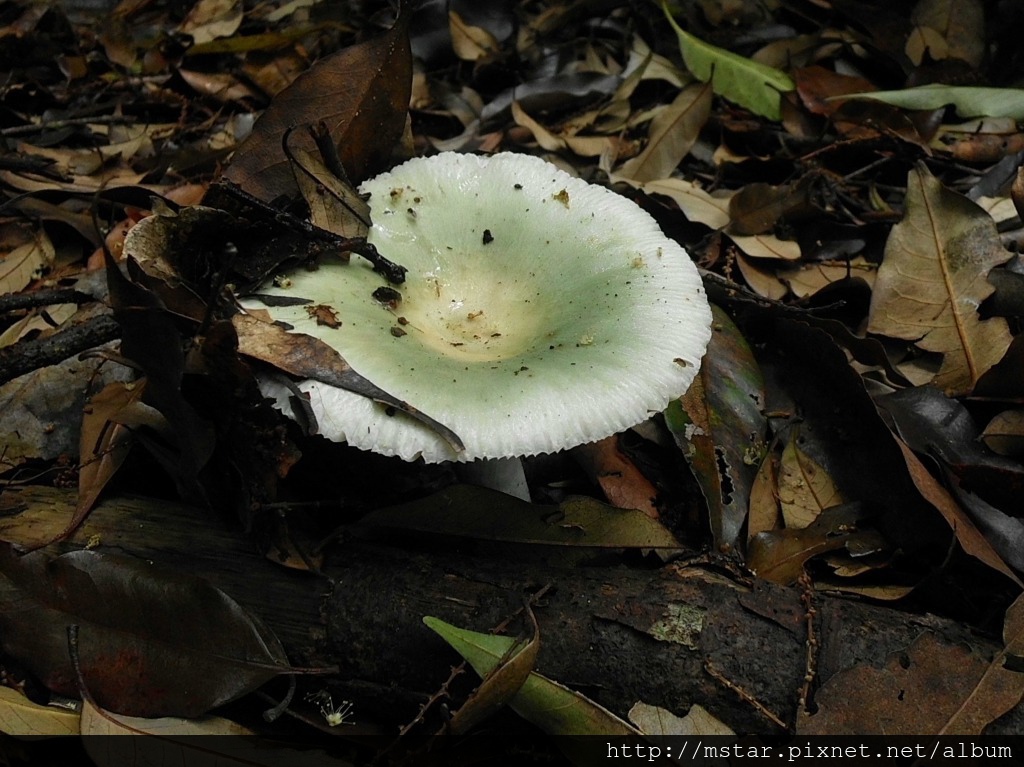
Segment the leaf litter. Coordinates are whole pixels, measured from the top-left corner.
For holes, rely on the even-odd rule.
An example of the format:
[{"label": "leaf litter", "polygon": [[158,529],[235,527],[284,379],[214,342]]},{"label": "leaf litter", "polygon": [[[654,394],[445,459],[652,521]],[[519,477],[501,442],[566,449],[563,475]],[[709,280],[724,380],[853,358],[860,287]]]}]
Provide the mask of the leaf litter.
[{"label": "leaf litter", "polygon": [[[822,682],[816,716],[797,719],[797,731],[980,731],[1020,699],[1010,666],[1018,655],[1015,596],[1020,583],[1020,320],[1014,252],[1024,245],[1016,174],[1020,91],[1011,87],[1021,62],[1001,8],[918,0],[910,13],[833,1],[827,25],[818,3],[805,15],[743,3],[675,8],[666,27],[660,8],[615,9],[598,18],[582,4],[434,3],[393,17],[294,5],[273,8],[199,2],[173,21],[158,7],[118,6],[105,20],[73,8],[14,6],[0,39],[24,49],[35,74],[1,96],[11,119],[2,134],[18,155],[1,166],[0,315],[18,354],[54,320],[1,302],[69,284],[101,261],[91,219],[114,233],[107,268],[121,345],[98,353],[104,378],[90,388],[91,403],[41,404],[23,387],[8,394],[22,421],[0,452],[7,484],[40,477],[80,489],[78,521],[101,496],[164,474],[177,496],[211,507],[226,498],[247,525],[280,500],[317,503],[327,495],[369,510],[362,527],[513,546],[589,546],[627,554],[708,545],[720,562],[786,584],[809,578],[823,588],[893,600],[912,611],[945,611],[996,636],[992,616],[1005,614],[1002,656],[989,660],[923,637],[884,669],[856,666]],[[230,290],[251,291],[287,259],[346,258],[366,227],[352,184],[403,158],[436,150],[533,152],[637,200],[701,265],[719,314],[716,342],[692,391],[629,436],[643,450],[606,454],[587,471],[559,456],[527,463],[533,504],[450,486],[451,476],[389,464],[387,486],[357,498],[352,485],[292,482],[323,449],[311,436],[288,431],[257,398],[251,368],[267,363],[301,377],[315,364],[345,376],[345,363],[300,345],[277,348],[283,328],[246,328],[232,312]],[[177,215],[194,237],[172,235],[159,259],[118,263],[120,234],[160,203],[119,201],[108,193],[130,188],[189,200]],[[11,622],[11,643],[32,627],[46,641],[10,653],[68,693],[61,624],[40,589],[32,623]],[[947,565],[964,584],[983,571],[999,572],[1003,586],[976,587],[976,608],[953,608],[930,576]],[[164,714],[198,715],[229,693],[207,657],[211,678],[203,701],[172,700]],[[892,683],[902,679],[940,701],[931,713],[889,700]],[[116,687],[112,665],[95,664],[98,689],[136,712],[141,699]],[[195,193],[219,179],[233,181],[260,204],[242,203],[223,181],[206,194],[210,220],[194,206]],[[81,571],[117,585],[132,566],[106,560]],[[31,594],[20,566],[11,559],[9,593]],[[872,715],[857,685],[874,690],[884,705]],[[201,587],[189,586],[177,597],[188,614]],[[960,665],[956,678],[935,689],[942,668]],[[86,90],[103,77],[117,98]],[[86,93],[95,102],[86,114],[74,107]],[[287,664],[275,649],[266,662],[276,670]],[[71,345],[66,360],[93,347]],[[246,689],[265,677],[250,669]]]}]

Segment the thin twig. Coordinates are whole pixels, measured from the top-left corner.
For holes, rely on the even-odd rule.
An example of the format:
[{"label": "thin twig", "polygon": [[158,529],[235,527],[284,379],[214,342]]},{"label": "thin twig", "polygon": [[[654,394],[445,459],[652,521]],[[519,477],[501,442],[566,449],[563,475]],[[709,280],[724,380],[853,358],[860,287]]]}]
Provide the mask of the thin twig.
[{"label": "thin twig", "polygon": [[77,126],[95,124],[109,124],[114,125],[133,124],[138,121],[134,116],[126,115],[99,115],[90,117],[69,118],[41,123],[0,129],[0,137],[29,135],[45,131]]},{"label": "thin twig", "polygon": [[803,588],[800,599],[805,609],[806,635],[806,645],[805,673],[803,684],[799,692],[799,708],[807,712],[811,688],[816,675],[817,655],[819,644],[814,624],[817,611],[813,604],[814,592],[813,581],[805,571],[798,580],[798,584]]},{"label": "thin twig", "polygon": [[716,669],[710,659],[706,658],[704,662],[705,671],[724,686],[734,692],[744,701],[769,720],[780,728],[787,731],[791,729],[773,712],[749,693],[726,677]]}]

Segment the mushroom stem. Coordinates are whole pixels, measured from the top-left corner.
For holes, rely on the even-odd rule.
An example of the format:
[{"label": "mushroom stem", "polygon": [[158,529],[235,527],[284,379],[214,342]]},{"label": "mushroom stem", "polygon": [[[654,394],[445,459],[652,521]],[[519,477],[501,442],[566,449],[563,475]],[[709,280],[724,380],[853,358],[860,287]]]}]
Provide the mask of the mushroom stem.
[{"label": "mushroom stem", "polygon": [[455,465],[455,470],[460,479],[466,483],[493,489],[526,501],[531,501],[530,493],[521,459],[516,456],[507,458],[483,459]]}]

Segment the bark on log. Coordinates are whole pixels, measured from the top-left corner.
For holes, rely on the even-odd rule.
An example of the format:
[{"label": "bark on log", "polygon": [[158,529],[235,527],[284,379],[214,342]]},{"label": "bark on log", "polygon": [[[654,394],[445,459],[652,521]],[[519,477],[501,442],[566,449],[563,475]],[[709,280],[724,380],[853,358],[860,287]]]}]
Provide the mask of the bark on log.
[{"label": "bark on log", "polygon": [[[428,614],[465,628],[485,632],[522,607],[525,599],[546,584],[551,588],[534,609],[541,630],[540,672],[580,691],[622,716],[639,699],[683,714],[693,703],[701,704],[739,733],[771,733],[780,731],[757,708],[721,681],[726,679],[786,722],[793,722],[806,669],[805,614],[799,591],[756,580],[750,587],[704,567],[671,564],[658,568],[615,566],[568,566],[544,560],[549,552],[525,551],[522,559],[488,557],[485,550],[424,549],[351,538],[340,545],[321,576],[286,569],[259,555],[249,540],[201,510],[165,501],[118,498],[101,503],[64,549],[81,547],[92,538],[99,551],[126,553],[205,577],[258,615],[277,633],[295,665],[340,665],[339,678],[364,712],[380,711],[402,720],[443,683],[459,657],[421,621]],[[904,651],[921,633],[932,632],[942,643],[970,645],[975,652],[990,656],[1001,648],[952,621],[816,594],[819,682],[862,662],[883,666],[891,653]],[[0,499],[0,538],[30,544],[60,529],[72,515],[75,492],[25,486],[6,489]],[[1020,704],[991,728],[1005,734],[1023,732]]]}]

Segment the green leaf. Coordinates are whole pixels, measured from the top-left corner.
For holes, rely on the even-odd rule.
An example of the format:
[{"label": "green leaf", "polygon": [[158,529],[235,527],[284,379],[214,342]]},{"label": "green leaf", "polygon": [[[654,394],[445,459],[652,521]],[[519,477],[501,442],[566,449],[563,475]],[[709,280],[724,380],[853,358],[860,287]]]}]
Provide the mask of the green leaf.
[{"label": "green leaf", "polygon": [[937,109],[949,105],[953,106],[961,118],[982,117],[1003,117],[1019,120],[1024,118],[1024,89],[952,86],[936,84],[898,90],[860,93],[833,97],[837,99],[865,99],[878,101],[906,109],[921,110]]},{"label": "green leaf", "polygon": [[[535,672],[531,672],[509,704],[513,711],[551,735],[593,735],[638,736],[638,731],[604,708],[583,696]],[[427,616],[422,619],[426,625],[438,634],[472,665],[477,674],[483,678],[487,677],[517,642],[513,638],[479,633],[458,628],[437,618]]]},{"label": "green leaf", "polygon": [[676,32],[685,65],[696,78],[704,82],[711,81],[715,93],[757,114],[772,120],[781,120],[781,93],[795,90],[795,82],[782,71],[762,64],[707,43],[680,28],[663,1],[662,6],[664,14]]}]

